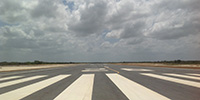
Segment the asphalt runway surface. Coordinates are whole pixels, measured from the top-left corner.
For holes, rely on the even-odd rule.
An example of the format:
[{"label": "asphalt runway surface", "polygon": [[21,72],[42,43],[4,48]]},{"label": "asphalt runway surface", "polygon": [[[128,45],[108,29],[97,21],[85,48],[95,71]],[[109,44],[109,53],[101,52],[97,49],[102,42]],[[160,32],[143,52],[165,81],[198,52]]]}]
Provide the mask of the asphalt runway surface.
[{"label": "asphalt runway surface", "polygon": [[66,67],[56,68],[25,71],[10,72],[0,73],[0,100],[200,100],[200,69],[183,69],[173,68],[151,67],[127,66],[120,65],[98,64],[88,64],[86,65],[79,65],[70,67]]}]

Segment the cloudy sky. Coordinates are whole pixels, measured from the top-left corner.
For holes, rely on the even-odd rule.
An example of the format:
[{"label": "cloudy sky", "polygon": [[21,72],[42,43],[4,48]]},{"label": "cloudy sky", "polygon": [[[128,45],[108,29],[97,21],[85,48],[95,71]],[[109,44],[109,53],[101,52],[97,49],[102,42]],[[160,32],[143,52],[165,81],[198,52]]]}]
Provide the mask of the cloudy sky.
[{"label": "cloudy sky", "polygon": [[49,61],[143,61],[166,60],[174,60],[178,59],[185,60],[200,60],[200,0],[1,0],[0,5],[0,61],[32,61],[36,60]]}]

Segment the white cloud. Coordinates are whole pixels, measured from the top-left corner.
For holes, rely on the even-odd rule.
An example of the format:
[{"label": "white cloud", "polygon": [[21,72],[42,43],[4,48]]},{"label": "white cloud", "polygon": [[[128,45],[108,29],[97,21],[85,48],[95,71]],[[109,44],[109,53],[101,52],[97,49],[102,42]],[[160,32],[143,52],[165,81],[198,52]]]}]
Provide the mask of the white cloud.
[{"label": "white cloud", "polygon": [[[0,61],[8,60],[13,61],[22,61],[39,59],[49,61],[106,61],[143,60],[192,59],[200,59],[199,50],[200,46],[200,42],[198,38],[200,33],[200,23],[199,0],[172,0],[174,1],[166,0],[119,0],[121,1],[111,0],[108,1],[104,0],[100,1],[86,0],[70,0],[73,4],[73,9],[69,8],[69,5],[63,4],[62,0],[2,0],[0,3],[0,13],[1,11],[0,20]],[[7,58],[3,56],[8,55]]]}]

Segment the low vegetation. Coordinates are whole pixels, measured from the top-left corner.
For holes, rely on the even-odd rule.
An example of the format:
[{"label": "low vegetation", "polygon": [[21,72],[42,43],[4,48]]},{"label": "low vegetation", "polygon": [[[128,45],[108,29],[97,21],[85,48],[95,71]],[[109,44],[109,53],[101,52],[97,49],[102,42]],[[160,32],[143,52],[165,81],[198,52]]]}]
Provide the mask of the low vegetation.
[{"label": "low vegetation", "polygon": [[35,62],[9,62],[3,61],[5,62],[0,62],[1,67],[2,66],[11,65],[35,65],[48,64],[72,64],[75,62],[45,62],[37,60],[33,61]]},{"label": "low vegetation", "polygon": [[158,63],[165,64],[200,64],[200,61],[196,60],[190,60],[186,61],[182,60],[174,60],[172,61],[150,61],[136,62],[120,62],[123,63],[157,63],[160,64]]},{"label": "low vegetation", "polygon": [[176,64],[200,64],[200,61],[195,60],[187,61],[182,60],[166,61],[146,61],[134,62],[130,61],[116,62],[47,62],[36,60],[32,62],[9,62],[3,61],[5,62],[0,62],[0,66],[9,65],[32,65],[47,64],[78,64],[82,63],[87,64],[98,64],[109,63],[113,64],[114,63],[153,63],[157,64],[155,63],[160,64],[173,64],[171,65]]}]

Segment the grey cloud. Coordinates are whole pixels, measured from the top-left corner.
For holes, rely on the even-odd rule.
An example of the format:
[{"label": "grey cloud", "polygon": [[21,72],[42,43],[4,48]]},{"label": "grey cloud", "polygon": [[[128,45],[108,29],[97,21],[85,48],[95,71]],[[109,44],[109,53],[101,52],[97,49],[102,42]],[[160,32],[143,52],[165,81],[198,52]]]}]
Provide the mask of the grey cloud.
[{"label": "grey cloud", "polygon": [[28,30],[28,32],[33,31],[33,35],[38,38],[39,38],[45,35],[44,31],[38,28],[36,29],[32,29]]},{"label": "grey cloud", "polygon": [[[144,18],[148,17],[149,13],[145,12],[146,13],[142,12],[144,10],[136,9],[134,9],[138,7],[133,3],[128,1],[127,2],[123,4],[119,7],[117,7],[113,8],[117,11],[115,12],[113,12],[111,11],[112,14],[109,15],[107,20],[106,24],[108,24],[111,29],[117,29],[121,28],[128,23],[134,22]],[[115,6],[114,3],[113,6]]]},{"label": "grey cloud", "polygon": [[140,14],[142,13],[131,14],[130,12],[124,11],[122,11],[127,13],[118,13],[115,15],[111,16],[107,23],[107,24],[111,26],[108,27],[111,27],[113,29],[118,29],[122,27],[120,26],[126,25],[127,22],[131,22],[132,21],[133,22],[139,20],[148,16],[148,14]]},{"label": "grey cloud", "polygon": [[69,28],[69,30],[73,31],[78,36],[87,36],[91,34],[102,32],[104,31],[104,25],[105,17],[107,13],[107,6],[105,2],[98,2],[94,4],[94,6],[88,8],[87,6],[83,11],[80,12],[80,20],[77,22],[72,22],[68,24]]},{"label": "grey cloud", "polygon": [[0,8],[0,10],[2,15],[6,13],[8,12],[6,11],[20,11],[22,8],[19,2],[17,2],[14,0],[1,0],[0,5],[1,10]]},{"label": "grey cloud", "polygon": [[68,32],[68,30],[64,29],[66,28],[61,26],[61,25],[50,24],[52,25],[48,25],[44,30],[48,32],[56,33],[63,32]]},{"label": "grey cloud", "polygon": [[74,1],[74,9],[70,12],[65,5],[61,4],[61,1],[53,0],[40,0],[36,1],[24,0],[25,1],[19,0],[15,1],[11,0],[2,0],[0,3],[0,11],[2,12],[0,16],[1,22],[5,22],[0,27],[0,61],[28,61],[38,60],[49,61],[124,61],[163,60],[186,59],[200,59],[199,52],[200,19],[199,14],[199,0],[172,0],[174,1],[166,0],[162,0],[157,3],[150,0],[145,1],[131,0],[122,0],[117,2],[113,1],[83,0],[78,0]]},{"label": "grey cloud", "polygon": [[154,5],[152,8],[154,8],[156,10],[161,10],[159,11],[167,10],[171,10],[182,9],[194,12],[195,11],[199,11],[200,7],[199,8],[200,1],[198,0],[192,0],[186,1],[188,0],[183,1],[177,0],[173,0],[173,2],[170,0],[163,0],[163,1],[159,3]]},{"label": "grey cloud", "polygon": [[33,48],[37,47],[37,46],[34,40],[30,38],[30,36],[28,34],[24,33],[24,31],[19,28],[21,27],[14,27],[4,26],[6,27],[2,27],[0,28],[1,32],[0,32],[5,39],[5,41],[3,45],[5,48],[9,48],[11,49],[16,48],[20,49],[21,48]]},{"label": "grey cloud", "polygon": [[[150,34],[149,36],[154,38],[156,39],[165,40],[178,39],[184,37],[188,37],[189,35],[193,35],[200,34],[200,24],[199,11],[200,7],[198,6],[200,3],[200,1],[198,0],[183,1],[177,0],[172,1],[168,0],[165,0],[157,4],[154,4],[154,6],[152,6],[152,10],[151,11],[156,15],[150,15],[155,17],[155,20],[158,21],[153,23],[153,24],[158,23],[156,22],[161,23],[157,26],[162,27],[158,29],[153,31],[154,32],[149,32]],[[164,24],[159,22],[163,22],[167,25],[162,26]],[[158,16],[163,16],[161,17]]]},{"label": "grey cloud", "polygon": [[14,0],[1,0],[0,4],[0,8],[1,16],[0,14],[1,21],[2,21],[9,24],[16,24],[26,20],[26,15],[23,14],[26,13],[26,9],[22,7],[21,3],[18,2]]},{"label": "grey cloud", "polygon": [[0,32],[3,38],[5,38],[5,40],[3,46],[6,48],[15,49],[13,48],[22,49],[32,49],[32,50],[36,49],[47,48],[52,47],[52,48],[56,46],[60,46],[58,42],[61,38],[58,37],[58,39],[54,38],[51,37],[55,36],[54,37],[60,36],[58,35],[54,36],[54,34],[46,34],[42,33],[45,31],[38,30],[40,29],[36,30],[33,29],[32,33],[30,33],[31,30],[26,29],[26,33],[22,28],[18,27],[11,27],[5,26],[0,29],[2,31]]},{"label": "grey cloud", "polygon": [[56,11],[58,7],[56,6],[54,0],[39,0],[39,2],[37,6],[31,11],[31,16],[34,18],[44,17],[51,18],[55,18],[57,14],[57,12]]},{"label": "grey cloud", "polygon": [[121,25],[125,22],[129,21],[134,18],[136,18],[132,16],[131,12],[134,11],[133,5],[131,3],[127,3],[127,4],[122,5],[122,7],[118,8],[117,7],[115,8],[116,12],[114,14],[112,11],[113,14],[109,16],[108,22],[107,23],[111,25],[112,29],[119,28],[120,28]]},{"label": "grey cloud", "polygon": [[143,30],[145,27],[145,23],[140,21],[141,22],[137,22],[134,24],[130,23],[132,24],[127,24],[124,28],[124,30],[122,32],[120,37],[123,38],[138,37],[143,35]]},{"label": "grey cloud", "polygon": [[39,46],[34,42],[37,42],[32,39],[20,38],[15,38],[13,39],[8,39],[4,45],[4,47],[5,47],[12,49],[14,48],[17,49],[15,48],[20,49],[29,49],[38,48]]},{"label": "grey cloud", "polygon": [[142,43],[144,40],[143,38],[132,38],[126,42],[128,43],[126,44],[130,45],[134,45]]},{"label": "grey cloud", "polygon": [[15,38],[24,37],[24,33],[23,32],[20,28],[21,27],[16,27],[4,26],[6,27],[1,27],[0,29],[0,33],[4,36],[2,37],[11,38]]},{"label": "grey cloud", "polygon": [[200,6],[199,7],[200,1],[198,0],[192,0],[189,2],[188,0],[188,5],[190,6],[187,6],[191,8],[191,11],[195,11],[194,10],[198,12],[199,12]]},{"label": "grey cloud", "polygon": [[185,27],[170,29],[163,29],[159,31],[155,32],[154,33],[152,36],[159,39],[163,40],[170,39],[178,39],[182,37],[188,36],[189,35],[200,34],[200,29],[199,31],[200,26],[196,26],[192,27],[188,26],[187,28],[185,25]]},{"label": "grey cloud", "polygon": [[[170,39],[178,39],[184,37],[188,37],[186,36],[200,34],[200,20],[195,18],[193,18],[191,16],[193,15],[189,16],[192,18],[189,19],[191,20],[185,21],[175,22],[178,20],[174,19],[172,23],[158,30],[152,32],[151,37],[152,37],[163,40]],[[183,23],[183,25],[178,26],[176,26],[176,24],[178,25],[178,23]],[[180,18],[181,20],[181,17]]]}]

